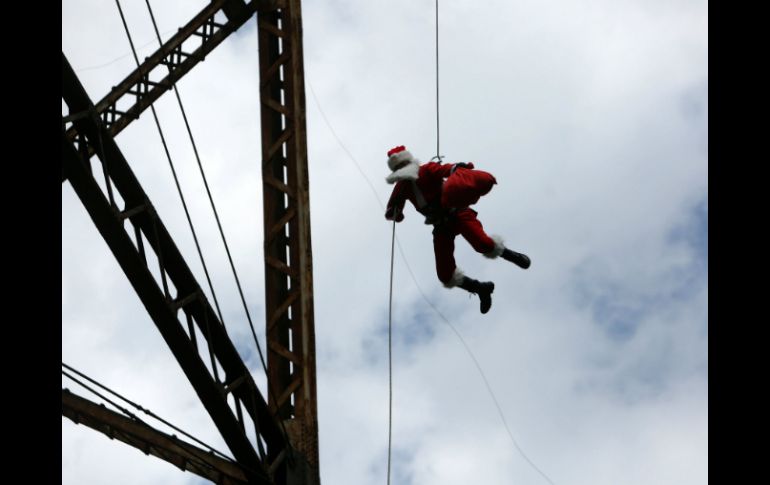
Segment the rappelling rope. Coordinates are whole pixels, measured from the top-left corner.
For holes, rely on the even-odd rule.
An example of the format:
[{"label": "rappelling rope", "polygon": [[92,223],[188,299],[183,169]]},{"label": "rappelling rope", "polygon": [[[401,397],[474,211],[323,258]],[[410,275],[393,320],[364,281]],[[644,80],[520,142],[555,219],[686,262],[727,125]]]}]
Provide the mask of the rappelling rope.
[{"label": "rappelling rope", "polygon": [[[394,213],[391,250],[390,286],[389,299],[388,324],[388,354],[389,376],[389,400],[388,423],[388,452],[387,475],[387,485],[390,485],[391,470],[392,438],[392,401],[393,397],[392,374],[392,303],[393,271],[395,240],[395,227],[397,215],[397,209]],[[438,4],[438,0],[435,0],[435,6],[436,70],[436,155],[430,160],[437,159],[440,164],[442,161],[442,155],[440,155],[440,122],[439,99],[439,30],[438,17],[439,11]]]},{"label": "rappelling rope", "polygon": [[396,217],[395,210],[394,215],[392,235],[390,270],[389,305],[388,316],[388,354],[389,376],[389,405],[388,414],[389,418],[388,429],[388,453],[387,476],[387,484],[390,485],[391,469],[391,454],[392,432],[392,399],[393,395],[392,376],[392,306],[393,286],[394,264],[395,233]]}]

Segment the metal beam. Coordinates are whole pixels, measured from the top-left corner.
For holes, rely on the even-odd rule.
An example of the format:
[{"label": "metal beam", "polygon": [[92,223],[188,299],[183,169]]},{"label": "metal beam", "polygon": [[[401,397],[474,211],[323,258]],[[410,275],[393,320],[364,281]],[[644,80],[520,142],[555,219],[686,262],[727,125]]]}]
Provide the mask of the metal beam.
[{"label": "metal beam", "polygon": [[[213,0],[189,22],[104,97],[96,106],[97,112],[113,137],[124,129],[165,92],[172,88],[174,84],[200,62],[215,48],[231,34],[239,28],[258,10],[274,10],[286,0],[252,0],[247,3],[242,0]],[[75,128],[71,128],[66,132],[69,138],[74,139],[76,135]]]},{"label": "metal beam", "polygon": [[[215,483],[238,485],[248,483],[248,478],[239,465],[183,441],[176,437],[162,432],[137,419],[132,419],[70,392],[66,389],[62,389],[62,414],[77,424],[82,424],[100,432],[112,439],[116,439],[136,448],[148,455],[152,455],[173,464],[182,470],[192,472]],[[260,478],[257,483],[270,484],[269,478],[266,474],[254,471]]]},{"label": "metal beam", "polygon": [[307,459],[309,466],[304,484],[320,484],[319,473],[312,265],[306,132],[301,10],[299,0],[287,0],[284,7],[271,12],[261,11],[257,13],[259,44],[264,218],[265,250],[266,311],[268,351],[268,380],[271,386],[270,405],[285,422],[293,445]]},{"label": "metal beam", "polygon": [[[74,141],[65,134],[66,122],[62,120],[62,155],[63,171],[143,303],[238,462],[251,469],[280,467],[288,444],[246,367],[193,275],[112,137],[96,113],[95,108],[64,55],[62,53],[62,96],[72,114],[89,112],[89,116],[71,116],[78,135]],[[228,402],[227,393],[232,394],[239,417],[241,408],[246,409],[255,426],[255,432],[267,445],[267,457],[259,457],[245,434],[243,420],[236,417]],[[96,153],[105,183],[106,193],[99,187],[91,170],[90,152]],[[210,361],[208,367],[201,358],[197,345],[202,337],[207,344]],[[149,269],[147,255],[153,255],[158,264],[157,276]],[[181,323],[177,315],[180,309],[185,312],[189,333]],[[134,239],[125,231],[126,220],[133,226]],[[220,365],[226,375],[220,380],[217,369]],[[125,205],[120,208],[115,195],[119,195]]]}]

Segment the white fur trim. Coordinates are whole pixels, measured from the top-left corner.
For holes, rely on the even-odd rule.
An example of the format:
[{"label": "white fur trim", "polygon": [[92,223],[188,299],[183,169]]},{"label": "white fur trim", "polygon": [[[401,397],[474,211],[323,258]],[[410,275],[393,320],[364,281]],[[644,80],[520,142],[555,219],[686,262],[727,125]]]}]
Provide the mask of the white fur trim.
[{"label": "white fur trim", "polygon": [[495,235],[490,235],[491,239],[495,242],[495,246],[493,250],[487,253],[483,253],[485,257],[492,259],[499,257],[503,253],[505,249],[504,242],[501,236]]},{"label": "white fur trim", "polygon": [[420,165],[416,162],[412,162],[406,166],[392,173],[386,177],[386,181],[390,184],[392,184],[400,180],[417,180],[419,172]]},{"label": "white fur trim", "polygon": [[452,288],[457,286],[462,283],[465,276],[463,272],[458,268],[456,268],[453,274],[451,279],[447,282],[442,284],[447,288]]},{"label": "white fur trim", "polygon": [[408,150],[403,150],[399,152],[392,155],[388,158],[388,165],[392,172],[401,162],[402,164],[404,161],[415,162],[417,161]]}]

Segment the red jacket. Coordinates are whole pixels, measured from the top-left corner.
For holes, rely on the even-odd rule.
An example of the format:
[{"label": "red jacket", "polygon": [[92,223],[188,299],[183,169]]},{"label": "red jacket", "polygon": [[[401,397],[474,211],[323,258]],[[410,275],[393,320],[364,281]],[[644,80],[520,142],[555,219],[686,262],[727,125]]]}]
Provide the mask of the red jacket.
[{"label": "red jacket", "polygon": [[441,208],[440,202],[443,179],[450,175],[453,164],[442,164],[434,162],[429,162],[421,165],[413,163],[392,173],[386,180],[390,183],[396,183],[387,205],[385,216],[387,220],[393,220],[395,211],[396,215],[395,221],[399,222],[404,219],[403,210],[406,200],[410,201],[421,214],[428,216]]}]

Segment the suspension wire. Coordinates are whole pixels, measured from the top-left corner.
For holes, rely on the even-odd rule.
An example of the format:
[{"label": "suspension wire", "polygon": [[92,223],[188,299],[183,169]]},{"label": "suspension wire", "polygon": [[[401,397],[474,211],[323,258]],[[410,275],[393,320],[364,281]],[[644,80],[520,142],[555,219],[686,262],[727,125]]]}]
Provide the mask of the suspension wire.
[{"label": "suspension wire", "polygon": [[306,83],[309,88],[315,103],[325,123],[336,140],[337,142],[350,159],[354,162],[354,165],[368,185],[373,194],[375,194],[375,198],[384,212],[385,208],[380,201],[377,194],[377,190],[371,181],[358,163],[339,137],[329,121],[320,105],[318,98],[309,80],[306,78]]},{"label": "suspension wire", "polygon": [[436,157],[441,162],[442,155],[440,155],[440,147],[439,143],[440,139],[439,114],[439,42],[439,15],[438,0],[435,0],[436,34],[436,123],[437,127],[436,132],[436,140],[437,144]]},{"label": "suspension wire", "polygon": [[[140,411],[157,420],[201,445],[207,448],[212,452],[217,454],[228,461],[235,462],[235,460],[227,455],[167,421],[146,408],[130,400],[96,380],[61,361],[61,366],[72,372],[118,398]],[[111,404],[131,418],[143,424],[148,424],[128,410],[115,403],[97,391],[94,390],[66,372],[62,369],[62,374],[68,377],[93,393]]]},{"label": "suspension wire", "polygon": [[[423,299],[438,315],[444,323],[448,325],[453,332],[460,340],[466,351],[473,361],[477,369],[485,384],[486,388],[496,407],[500,418],[515,448],[524,459],[542,476],[552,485],[555,483],[531,461],[515,439],[504,416],[502,409],[482,368],[472,351],[459,332],[428,298],[420,286],[411,268],[399,239],[395,236],[395,240],[402,258],[411,278]],[[319,101],[312,87],[308,82],[311,89],[312,96],[320,113],[327,126],[348,157],[353,163],[368,184],[375,199],[384,213],[385,209],[374,186],[357,161],[346,147],[337,134],[324,113]]]},{"label": "suspension wire", "polygon": [[[182,203],[184,210],[204,272],[212,295],[219,318],[226,332],[225,323],[222,314],[209,274],[196,233],[178,178],[157,114],[154,105],[150,106],[156,126],[158,130],[166,156],[170,166],[176,187]],[[130,44],[134,59],[138,68],[140,64],[134,44],[119,0],[115,0],[117,5],[126,34]],[[163,277],[163,282],[165,287],[165,272],[161,271]],[[161,257],[161,252],[159,247],[158,251],[159,261]],[[217,367],[214,362],[213,367]]]},{"label": "suspension wire", "polygon": [[62,370],[61,373],[84,388],[114,407],[130,418],[138,422],[143,424],[147,424],[137,416],[129,411],[129,410],[121,406],[76,378],[66,372],[67,371]]},{"label": "suspension wire", "polygon": [[[261,364],[266,375],[268,375],[268,371],[263,352],[261,348],[241,285],[216,207],[207,180],[186,113],[176,83],[174,82],[173,87],[184,121],[204,184],[228,259],[236,284],[252,335],[257,348]],[[274,416],[280,424],[287,446],[291,449],[293,449],[289,436],[284,423],[280,416],[278,416],[277,397],[269,378],[267,380],[268,393],[272,394],[272,398],[276,403],[276,408]],[[150,2],[145,0],[158,41],[162,46],[162,41]],[[220,321],[222,318],[220,311]],[[290,460],[294,459],[290,455]],[[216,308],[219,310],[218,303]]]}]

